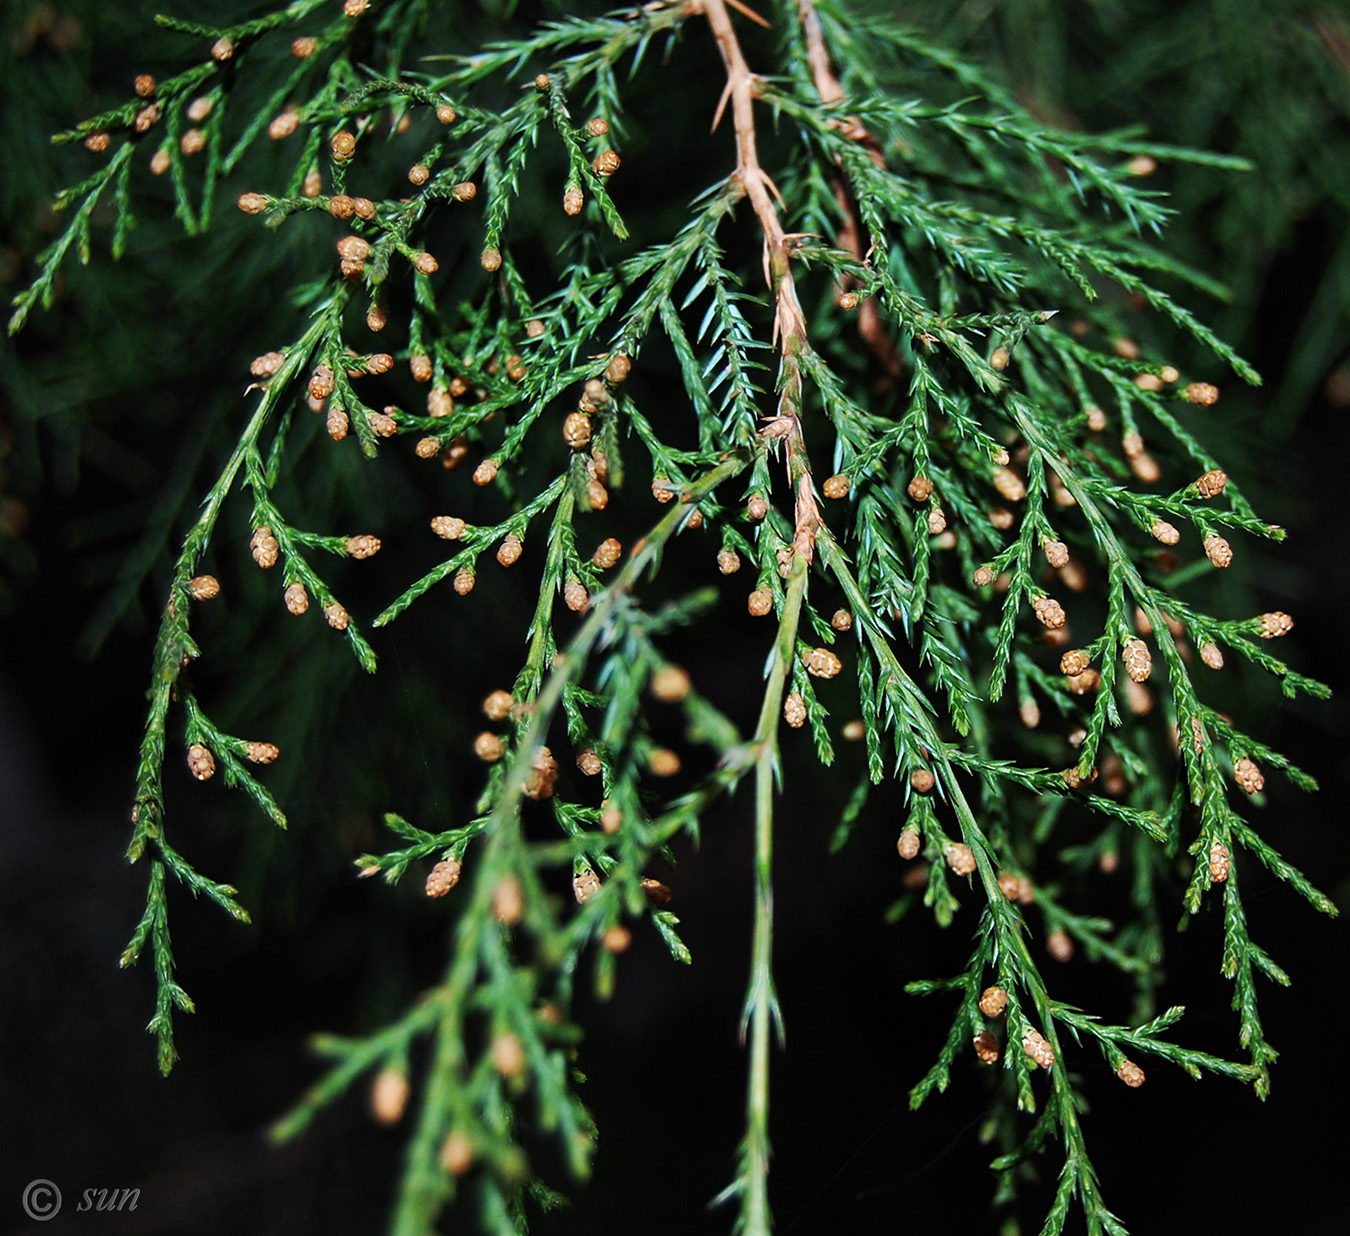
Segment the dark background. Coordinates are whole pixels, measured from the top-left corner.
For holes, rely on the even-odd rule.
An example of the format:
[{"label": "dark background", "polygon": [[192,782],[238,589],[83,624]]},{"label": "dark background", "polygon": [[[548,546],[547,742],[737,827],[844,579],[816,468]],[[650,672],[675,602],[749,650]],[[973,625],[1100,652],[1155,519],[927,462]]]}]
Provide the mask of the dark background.
[{"label": "dark background", "polygon": [[[461,713],[519,659],[513,633],[494,643],[492,616],[529,592],[528,578],[484,586],[475,611],[418,613],[376,637],[382,672],[365,681],[336,647],[283,621],[258,624],[258,582],[225,557],[218,568],[235,600],[201,617],[212,664],[198,679],[226,718],[269,716],[287,756],[268,777],[294,821],[288,834],[269,834],[239,799],[171,768],[168,811],[199,869],[238,884],[256,923],[245,929],[177,892],[172,901],[175,952],[198,1015],[179,1019],[180,1066],[162,1080],[147,1035],[152,976],[115,965],[142,905],[144,873],[122,859],[157,600],[186,517],[232,438],[244,359],[266,349],[287,312],[278,296],[304,243],[299,229],[251,247],[235,211],[211,238],[183,239],[161,199],[118,268],[103,253],[66,273],[67,295],[5,348],[0,698],[0,1109],[5,1113],[0,1228],[28,1232],[18,1197],[33,1177],[54,1179],[67,1204],[45,1231],[362,1233],[381,1230],[401,1158],[402,1132],[374,1127],[357,1092],[296,1143],[274,1150],[263,1132],[318,1070],[304,1043],[313,1031],[355,1033],[377,1024],[438,973],[446,940],[441,918],[417,892],[351,880],[350,858],[381,843],[378,811],[439,819],[476,792],[477,771],[449,759],[475,723]],[[1211,444],[1263,513],[1291,529],[1283,548],[1244,547],[1221,613],[1287,609],[1299,624],[1280,649],[1301,670],[1345,687],[1344,419],[1350,400],[1350,182],[1346,23],[1335,6],[1292,6],[1276,20],[1260,4],[1084,6],[1081,19],[1015,4],[934,7],[945,38],[970,45],[1037,110],[1086,129],[1143,121],[1157,138],[1246,153],[1259,164],[1250,178],[1164,171],[1180,212],[1169,243],[1239,290],[1230,307],[1197,305],[1268,377],[1260,393],[1227,385]],[[906,1094],[932,1061],[951,1015],[943,1000],[904,997],[904,983],[957,971],[970,947],[963,916],[944,934],[918,916],[882,926],[894,889],[893,826],[862,830],[839,856],[826,849],[858,753],[845,750],[839,783],[814,774],[806,739],[786,747],[796,780],[778,831],[776,972],[790,1047],[773,1060],[774,1207],[779,1233],[991,1229],[989,1149],[978,1144],[987,1078],[957,1064],[950,1090],[911,1115]],[[1074,1054],[1093,1106],[1084,1123],[1107,1200],[1137,1234],[1280,1227],[1293,1234],[1346,1231],[1339,1115],[1345,1104],[1346,931],[1261,874],[1243,868],[1251,932],[1294,977],[1291,990],[1263,990],[1268,1037],[1283,1052],[1265,1105],[1231,1082],[1191,1079],[1153,1062],[1145,1088],[1128,1092],[1090,1051]],[[735,1033],[748,966],[751,882],[745,801],[706,819],[701,850],[680,847],[675,906],[696,964],[680,968],[644,933],[623,960],[615,999],[583,1007],[585,1094],[601,1130],[595,1177],[541,1232],[725,1233],[730,1217],[704,1205],[732,1177],[747,1063]],[[122,98],[135,71],[168,71],[189,53],[132,11],[15,3],[5,10],[3,278],[17,291],[53,226],[42,202],[80,174],[82,151],[52,153],[47,134]],[[1316,883],[1347,905],[1345,712],[1341,702],[1292,704],[1253,684],[1240,719],[1323,781],[1311,799],[1273,777],[1258,826]],[[1170,943],[1165,1001],[1191,1007],[1175,1037],[1220,1054],[1235,1052],[1229,985],[1217,975],[1220,924],[1208,909]],[[426,497],[411,470],[384,461],[296,491],[341,526],[383,528],[400,503]],[[672,648],[706,691],[763,656],[762,634],[726,599],[718,638]],[[1078,959],[1061,970],[1064,998],[1124,1019],[1131,993]],[[703,80],[707,101],[669,123],[704,127],[721,70],[694,46],[671,59],[672,93]],[[387,552],[364,575],[370,613],[409,578],[408,560]],[[88,1187],[141,1189],[135,1214],[72,1214]],[[223,526],[240,554],[248,512],[233,508]],[[455,29],[461,50],[491,27],[469,15]],[[1028,1223],[1044,1212],[1053,1175],[1025,1203]],[[659,202],[663,184],[634,181]]]}]

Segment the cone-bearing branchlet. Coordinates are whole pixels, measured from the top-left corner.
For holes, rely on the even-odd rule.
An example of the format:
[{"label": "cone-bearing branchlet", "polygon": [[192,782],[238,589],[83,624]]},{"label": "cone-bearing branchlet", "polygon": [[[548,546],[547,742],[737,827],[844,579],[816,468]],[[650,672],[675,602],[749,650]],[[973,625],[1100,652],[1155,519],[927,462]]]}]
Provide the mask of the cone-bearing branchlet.
[{"label": "cone-bearing branchlet", "polygon": [[990,986],[983,991],[979,999],[978,1005],[982,1013],[990,1017],[1000,1016],[1006,1008],[1008,1001],[1008,992],[999,986]]},{"label": "cone-bearing branchlet", "polygon": [[1241,788],[1249,794],[1256,794],[1264,787],[1264,777],[1258,766],[1249,758],[1244,757],[1236,761],[1234,765],[1234,779]]},{"label": "cone-bearing branchlet", "polygon": [[1260,617],[1259,635],[1263,639],[1278,638],[1288,633],[1293,627],[1293,620],[1288,614],[1278,611],[1263,613]]},{"label": "cone-bearing branchlet", "polygon": [[430,898],[438,898],[444,896],[454,888],[460,878],[461,868],[460,862],[451,856],[440,861],[434,866],[425,883],[425,895]]},{"label": "cone-bearing branchlet", "polygon": [[211,752],[203,745],[195,743],[188,747],[187,758],[187,763],[192,776],[199,781],[209,780],[215,773],[215,761]]},{"label": "cone-bearing branchlet", "polygon": [[794,692],[788,696],[784,702],[783,709],[784,720],[791,728],[800,728],[805,722],[807,718],[807,708],[803,697],[798,693]]}]

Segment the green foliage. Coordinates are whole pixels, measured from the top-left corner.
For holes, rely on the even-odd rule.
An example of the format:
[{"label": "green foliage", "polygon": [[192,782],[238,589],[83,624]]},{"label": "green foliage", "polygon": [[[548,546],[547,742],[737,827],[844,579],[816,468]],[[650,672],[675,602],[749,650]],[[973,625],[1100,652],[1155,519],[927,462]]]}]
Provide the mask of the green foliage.
[{"label": "green foliage", "polygon": [[[1177,207],[1147,179],[1160,162],[1228,184],[1245,159],[1150,143],[1135,127],[1091,136],[1047,124],[950,45],[825,0],[776,3],[764,36],[715,0],[561,19],[467,49],[417,0],[374,5],[297,2],[272,14],[219,29],[162,18],[198,61],[55,138],[90,143],[96,170],[56,199],[66,220],[14,302],[11,333],[51,302],[68,256],[90,261],[97,219],[109,212],[111,257],[124,253],[150,157],[172,186],[173,214],[190,235],[212,228],[223,179],[245,174],[250,246],[303,228],[286,301],[290,332],[254,363],[242,427],[177,555],[155,647],[129,857],[149,867],[146,911],[121,962],[152,956],[158,995],[151,1027],[166,1073],[176,1057],[172,1011],[193,1009],[175,978],[167,912],[172,881],[246,919],[234,888],[201,875],[169,840],[165,761],[190,746],[281,827],[284,812],[248,761],[260,746],[223,731],[190,679],[204,561],[253,559],[279,581],[292,614],[321,609],[365,671],[376,672],[376,651],[316,559],[373,554],[369,533],[307,531],[301,469],[343,480],[353,453],[413,469],[445,465],[446,504],[378,529],[386,543],[428,525],[453,547],[382,605],[371,627],[396,626],[412,608],[469,606],[491,559],[538,580],[537,604],[482,620],[513,625],[526,642],[477,748],[489,766],[439,829],[387,813],[388,847],[355,857],[359,873],[397,883],[451,863],[449,954],[439,981],[371,1035],[315,1040],[330,1069],[275,1129],[288,1138],[364,1077],[409,1075],[419,1094],[392,1230],[425,1233],[465,1193],[484,1231],[514,1232],[559,1200],[531,1168],[524,1146],[546,1136],[574,1179],[586,1176],[596,1142],[575,1064],[577,981],[608,997],[632,930],[655,929],[678,961],[691,961],[652,869],[744,780],[754,800],[756,925],[742,1031],[751,1052],[745,1138],[729,1189],[737,1231],[767,1233],[771,1029],[782,1020],[772,972],[774,811],[794,775],[779,750],[781,721],[807,726],[822,766],[841,740],[865,743],[866,773],[843,807],[835,847],[885,824],[870,797],[884,781],[904,785],[923,902],[943,928],[977,915],[975,950],[959,976],[909,986],[955,1003],[950,1034],[911,1097],[915,1107],[998,1041],[999,1204],[1007,1205],[1030,1160],[1061,1142],[1065,1157],[1044,1232],[1058,1233],[1078,1206],[1091,1233],[1126,1230],[1102,1198],[1088,1151],[1075,1055],[1096,1050],[1124,1077],[1138,1055],[1267,1087],[1275,1052],[1262,1033],[1255,978],[1288,979],[1248,933],[1237,875],[1250,857],[1327,914],[1336,907],[1276,851],[1251,817],[1260,789],[1243,760],[1312,790],[1313,779],[1209,704],[1205,678],[1228,654],[1276,677],[1286,695],[1328,693],[1266,650],[1284,617],[1211,614],[1219,537],[1279,539],[1206,446],[1216,374],[1258,384],[1257,373],[1189,304],[1223,289],[1156,245]],[[1217,906],[1245,1062],[1231,1062],[1167,1038],[1182,1011],[1155,1009],[1167,908]],[[678,189],[653,195],[625,180],[662,143],[650,97],[693,43],[719,52],[726,91],[680,98],[732,132],[657,154],[678,164]],[[737,717],[664,651],[677,627],[714,639],[731,582],[769,629],[745,677],[758,706]],[[1055,999],[1035,942],[1117,969],[1135,995],[1133,1029]],[[1118,927],[1069,889],[1126,867],[1138,918]],[[679,546],[694,540],[709,572],[689,578]],[[1007,993],[1003,1012],[980,1011],[988,986]]]}]

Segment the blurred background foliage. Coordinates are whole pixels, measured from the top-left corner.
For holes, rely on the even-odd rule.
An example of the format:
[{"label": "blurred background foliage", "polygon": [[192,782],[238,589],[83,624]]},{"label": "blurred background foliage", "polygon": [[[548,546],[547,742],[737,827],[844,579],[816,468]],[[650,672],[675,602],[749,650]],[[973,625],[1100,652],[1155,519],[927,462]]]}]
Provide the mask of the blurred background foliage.
[{"label": "blurred background foliage", "polygon": [[[493,665],[515,665],[518,633],[483,616],[519,612],[533,585],[523,576],[485,578],[475,624],[417,608],[377,642],[382,671],[367,681],[340,646],[287,619],[257,571],[245,571],[248,509],[238,503],[217,552],[228,603],[202,610],[199,685],[223,726],[278,742],[286,756],[267,779],[293,820],[289,834],[264,832],[238,797],[179,776],[168,805],[201,868],[238,885],[259,926],[245,930],[177,899],[178,960],[201,1011],[180,1028],[184,1064],[164,1084],[141,1026],[149,1010],[149,976],[116,972],[115,959],[137,913],[142,879],[121,862],[154,618],[175,548],[204,486],[233,443],[249,359],[287,337],[288,290],[309,240],[294,222],[260,242],[250,220],[221,208],[206,235],[184,236],[166,182],[138,176],[139,224],[120,264],[105,253],[64,270],[58,302],[3,345],[0,374],[0,768],[6,805],[0,868],[3,1090],[7,1138],[3,1204],[12,1222],[23,1182],[43,1174],[67,1188],[141,1187],[140,1216],[104,1217],[107,1232],[378,1231],[400,1146],[351,1102],[299,1144],[273,1152],[259,1134],[313,1072],[304,1035],[368,1028],[438,969],[443,945],[437,917],[415,890],[355,885],[350,857],[372,845],[384,809],[420,822],[466,808],[481,775],[460,759],[476,726],[464,706],[498,685]],[[1153,176],[1177,211],[1164,243],[1231,289],[1225,304],[1169,287],[1265,374],[1262,390],[1228,383],[1208,442],[1266,517],[1290,527],[1285,547],[1255,548],[1223,579],[1218,613],[1293,612],[1292,663],[1344,690],[1346,589],[1338,506],[1350,396],[1350,19],[1341,3],[1250,0],[912,0],[870,6],[942,41],[1040,116],[1075,130],[1138,127],[1157,140],[1246,156],[1250,175],[1162,163]],[[894,889],[876,876],[894,840],[828,857],[828,837],[854,771],[812,776],[805,746],[780,868],[778,965],[792,1049],[776,1063],[774,1141],[782,1160],[813,1167],[776,1180],[779,1231],[888,1231],[896,1216],[937,1223],[971,1188],[990,1189],[974,1079],[911,1118],[904,1100],[941,1034],[942,1013],[899,996],[902,985],[965,956],[967,936],[907,919],[901,931],[880,924]],[[646,940],[624,961],[616,1000],[595,1010],[583,1060],[602,1137],[597,1178],[550,1231],[720,1233],[728,1220],[703,1209],[728,1170],[743,1066],[734,1031],[744,973],[750,911],[748,837],[730,810],[680,870],[678,907],[697,964],[676,969]],[[1316,970],[1318,952],[1346,951],[1343,928],[1314,920],[1272,891],[1264,931],[1298,985],[1268,1001],[1271,1038],[1286,1050],[1265,1110],[1240,1088],[1150,1076],[1151,1109],[1111,1089],[1087,1124],[1109,1198],[1139,1182],[1141,1138],[1150,1160],[1181,1160],[1199,1135],[1218,1140],[1222,1174],[1187,1199],[1139,1197],[1120,1208],[1137,1232],[1204,1231],[1231,1215],[1308,1232],[1345,1230],[1331,1144],[1311,1121],[1330,1067],[1323,1027],[1338,1025],[1339,978]],[[191,50],[153,24],[154,5],[11,0],[0,11],[0,287],[17,293],[56,226],[51,195],[84,174],[86,151],[49,145],[49,135],[126,97],[135,72],[170,73]],[[1312,802],[1277,793],[1270,809],[1288,813],[1287,856],[1347,905],[1345,842],[1325,840],[1347,785],[1343,705],[1287,705],[1269,691],[1266,740],[1295,754],[1325,785]],[[348,450],[318,469],[301,456],[287,483],[309,526],[378,530],[430,509],[433,481],[391,456],[369,463]],[[716,101],[711,47],[681,46],[643,106],[661,119],[664,144],[698,143]],[[1186,1024],[1197,1046],[1229,1038],[1228,992],[1213,963],[1213,922],[1202,922],[1175,947],[1176,988],[1201,994]],[[500,31],[582,5],[433,5],[413,49],[466,51]],[[760,634],[738,615],[717,645],[672,650],[703,680],[763,652]],[[375,608],[427,565],[427,546],[409,536],[359,570]],[[220,202],[281,179],[283,151],[267,150],[220,188]],[[704,186],[628,181],[624,211],[658,211]],[[1078,961],[1070,984],[1105,983]]]}]

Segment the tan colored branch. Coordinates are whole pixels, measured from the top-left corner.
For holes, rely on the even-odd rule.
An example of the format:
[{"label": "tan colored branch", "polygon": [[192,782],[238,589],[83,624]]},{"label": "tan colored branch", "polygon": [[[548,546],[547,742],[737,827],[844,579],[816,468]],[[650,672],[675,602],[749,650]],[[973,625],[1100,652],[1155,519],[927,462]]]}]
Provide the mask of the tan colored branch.
[{"label": "tan colored branch", "polygon": [[765,436],[787,441],[790,478],[797,493],[794,549],[810,560],[819,516],[810,484],[810,477],[799,425],[802,402],[801,352],[809,346],[807,329],[791,269],[791,256],[799,237],[784,231],[774,200],[782,198],[758,158],[753,105],[759,90],[759,79],[748,66],[724,0],[690,0],[689,12],[704,15],[714,36],[728,77],[713,125],[730,105],[736,139],[737,163],[734,175],[752,205],[764,236],[766,279],[776,298],[774,336],[782,355],[782,382],[777,417],[764,428]]},{"label": "tan colored branch", "polygon": [[[823,103],[831,106],[844,98],[844,92],[831,67],[822,28],[812,0],[798,0],[797,10],[807,49],[807,57],[817,91]],[[903,368],[897,348],[886,330],[878,308],[869,297],[859,306],[858,334],[890,377],[897,378]],[[865,260],[861,227],[846,175],[840,168],[835,174],[835,196],[844,220],[836,237],[837,244],[861,263]],[[846,137],[861,144],[878,167],[884,167],[885,163],[880,144],[855,116],[831,120],[832,125]],[[840,296],[849,290],[853,280],[841,281]]]}]

